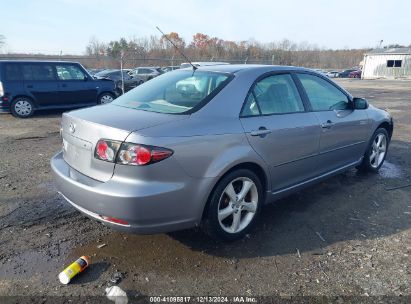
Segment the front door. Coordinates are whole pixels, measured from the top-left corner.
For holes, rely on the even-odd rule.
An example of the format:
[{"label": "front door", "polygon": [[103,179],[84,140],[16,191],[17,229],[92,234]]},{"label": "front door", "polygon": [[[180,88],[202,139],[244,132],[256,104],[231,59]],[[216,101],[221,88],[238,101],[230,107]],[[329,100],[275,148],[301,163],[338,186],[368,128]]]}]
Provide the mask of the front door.
[{"label": "front door", "polygon": [[57,76],[59,80],[59,95],[61,102],[61,106],[68,106],[78,104],[97,104],[97,93],[98,89],[94,80],[87,76],[77,64],[70,64],[62,63],[56,65]]},{"label": "front door", "polygon": [[336,86],[327,80],[315,75],[302,73],[297,75],[303,87],[310,102],[312,110],[318,119],[321,127],[320,152],[318,168],[322,174],[351,164],[357,161],[362,157],[366,147],[366,141],[369,121],[365,110],[355,110],[349,97],[341,90]]},{"label": "front door", "polygon": [[270,169],[272,183],[271,188],[273,192],[286,188],[312,178],[317,161],[319,142],[321,130],[317,118],[314,113],[306,112],[305,107],[292,78],[290,74],[278,74],[268,76],[255,83],[248,96],[241,115],[241,122],[251,145],[254,149],[265,161]]}]

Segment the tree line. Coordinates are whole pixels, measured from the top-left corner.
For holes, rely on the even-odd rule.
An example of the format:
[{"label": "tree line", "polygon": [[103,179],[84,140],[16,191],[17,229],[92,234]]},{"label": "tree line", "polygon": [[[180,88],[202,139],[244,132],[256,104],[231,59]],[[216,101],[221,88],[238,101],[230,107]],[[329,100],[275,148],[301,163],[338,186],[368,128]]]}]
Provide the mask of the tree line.
[{"label": "tree line", "polygon": [[85,52],[87,56],[100,57],[105,57],[116,60],[123,58],[125,65],[132,65],[138,62],[144,61],[148,63],[163,65],[179,64],[185,60],[167,39],[172,41],[187,57],[194,61],[224,61],[232,63],[254,63],[271,64],[340,69],[358,66],[364,55],[370,49],[345,49],[335,50],[322,48],[307,42],[298,43],[285,39],[268,43],[262,43],[253,39],[245,41],[236,41],[226,40],[200,33],[193,35],[192,40],[187,42],[177,32],[172,32],[163,37],[153,36],[128,39],[122,38],[118,40],[108,42],[103,42],[94,37],[90,39]]}]

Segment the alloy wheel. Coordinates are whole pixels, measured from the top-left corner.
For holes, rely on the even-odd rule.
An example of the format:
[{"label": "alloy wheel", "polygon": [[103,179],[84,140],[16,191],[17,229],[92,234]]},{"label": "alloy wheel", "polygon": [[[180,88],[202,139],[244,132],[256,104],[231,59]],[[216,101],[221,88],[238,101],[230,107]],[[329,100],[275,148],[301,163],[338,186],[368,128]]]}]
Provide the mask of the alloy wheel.
[{"label": "alloy wheel", "polygon": [[386,153],[387,147],[387,139],[385,135],[386,134],[379,133],[375,138],[372,145],[371,149],[371,153],[369,158],[370,160],[370,165],[374,168],[378,168],[383,161]]},{"label": "alloy wheel", "polygon": [[259,198],[258,195],[257,187],[253,181],[246,177],[239,177],[229,183],[224,190],[220,198],[218,206],[218,220],[220,225],[223,230],[229,233],[237,233],[245,229],[250,224],[256,213]]}]

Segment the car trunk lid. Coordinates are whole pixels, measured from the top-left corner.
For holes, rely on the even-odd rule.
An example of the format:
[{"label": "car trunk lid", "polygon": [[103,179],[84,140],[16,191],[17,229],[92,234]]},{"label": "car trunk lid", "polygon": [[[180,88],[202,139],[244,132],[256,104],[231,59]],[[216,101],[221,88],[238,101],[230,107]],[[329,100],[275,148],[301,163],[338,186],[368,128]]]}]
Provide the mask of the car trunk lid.
[{"label": "car trunk lid", "polygon": [[113,175],[115,163],[99,160],[94,157],[94,153],[95,147],[99,139],[105,139],[122,142],[125,141],[130,133],[136,131],[173,121],[188,118],[184,115],[176,115],[148,112],[111,105],[104,105],[78,110],[63,114],[62,120],[63,156],[65,160],[71,168],[93,179],[104,182],[109,180]]}]

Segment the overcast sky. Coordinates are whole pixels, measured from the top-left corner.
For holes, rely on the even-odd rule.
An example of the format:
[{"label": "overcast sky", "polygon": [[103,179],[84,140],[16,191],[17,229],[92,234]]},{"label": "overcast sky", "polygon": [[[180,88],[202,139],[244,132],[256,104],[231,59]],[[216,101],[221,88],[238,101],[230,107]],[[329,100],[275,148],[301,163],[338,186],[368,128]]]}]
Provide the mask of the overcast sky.
[{"label": "overcast sky", "polygon": [[0,34],[6,36],[6,50],[16,52],[38,52],[57,53],[61,50],[65,53],[82,54],[90,38],[94,36],[103,41],[117,40],[121,37],[130,38],[160,34],[155,29],[156,24],[165,32],[178,32],[186,41],[190,40],[193,34],[200,32],[227,40],[237,41],[255,39],[261,42],[277,41],[285,38],[297,42],[305,41],[327,48],[352,48],[375,47],[380,40],[384,40],[383,45],[397,43],[411,45],[411,1],[381,0],[302,0],[298,1],[252,0],[152,0],[146,1],[132,0],[1,0]]}]

